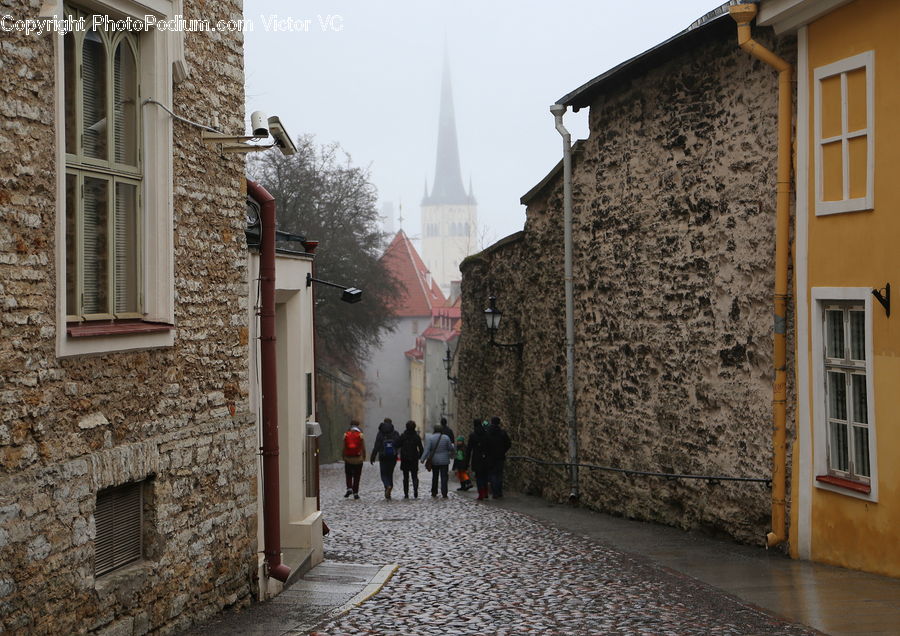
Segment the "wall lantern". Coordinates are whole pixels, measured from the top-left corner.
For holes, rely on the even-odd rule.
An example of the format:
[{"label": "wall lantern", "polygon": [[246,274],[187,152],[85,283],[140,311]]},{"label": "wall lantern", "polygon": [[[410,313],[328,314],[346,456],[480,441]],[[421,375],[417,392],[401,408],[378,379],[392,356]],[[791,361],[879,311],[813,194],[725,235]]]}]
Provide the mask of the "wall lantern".
[{"label": "wall lantern", "polygon": [[454,385],[457,381],[457,377],[451,376],[450,372],[452,367],[453,360],[450,348],[448,344],[446,351],[445,356],[442,360],[446,373],[448,380]]},{"label": "wall lantern", "polygon": [[519,355],[521,356],[523,347],[523,342],[511,343],[504,343],[496,342],[495,335],[499,327],[503,312],[496,307],[496,299],[493,295],[489,297],[489,306],[483,311],[485,318],[487,327],[490,337],[490,344],[499,347],[516,348]]},{"label": "wall lantern", "polygon": [[362,290],[353,287],[349,287],[314,278],[311,273],[307,273],[307,287],[311,286],[313,282],[336,288],[343,290],[341,298],[342,301],[352,304],[359,302],[362,297]]}]

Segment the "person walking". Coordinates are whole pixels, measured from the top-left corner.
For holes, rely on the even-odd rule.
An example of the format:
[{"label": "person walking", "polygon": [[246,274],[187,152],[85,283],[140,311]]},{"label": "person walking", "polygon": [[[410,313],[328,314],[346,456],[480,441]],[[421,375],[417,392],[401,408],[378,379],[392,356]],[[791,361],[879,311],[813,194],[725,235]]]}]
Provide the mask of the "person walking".
[{"label": "person walking", "polygon": [[443,499],[448,497],[448,471],[451,457],[454,450],[454,443],[450,437],[443,433],[443,425],[439,423],[434,426],[434,434],[427,436],[425,447],[421,456],[421,461],[426,464],[426,469],[431,464],[432,475],[431,496],[437,497],[439,479]]},{"label": "person walking", "polygon": [[390,418],[385,418],[379,427],[370,461],[373,465],[377,455],[380,465],[380,476],[385,489],[384,494],[386,499],[391,499],[394,472],[398,458],[398,449],[399,435],[394,428]]},{"label": "person walking", "polygon": [[475,418],[473,422],[473,431],[469,438],[467,450],[471,468],[475,474],[476,484],[478,492],[478,500],[487,499],[488,495],[490,464],[490,459],[488,454],[486,426],[488,422]]},{"label": "person walking", "polygon": [[511,446],[511,441],[507,432],[502,428],[500,418],[495,416],[491,418],[490,425],[487,431],[486,444],[489,458],[488,467],[488,477],[493,498],[503,498],[503,475],[506,455]]},{"label": "person walking", "polygon": [[359,499],[359,487],[362,469],[365,459],[365,441],[357,420],[351,420],[349,429],[344,433],[342,455],[344,463],[347,490],[344,496],[346,498],[352,494],[355,499]]},{"label": "person walking", "polygon": [[442,430],[441,432],[449,437],[451,441],[455,439],[454,431],[449,427],[447,419],[445,417],[441,417],[440,422]]},{"label": "person walking", "polygon": [[411,420],[406,423],[406,429],[399,439],[400,465],[403,476],[404,499],[409,498],[409,483],[412,479],[414,498],[418,498],[419,483],[418,472],[418,462],[423,450],[422,441],[417,431],[415,422]]}]

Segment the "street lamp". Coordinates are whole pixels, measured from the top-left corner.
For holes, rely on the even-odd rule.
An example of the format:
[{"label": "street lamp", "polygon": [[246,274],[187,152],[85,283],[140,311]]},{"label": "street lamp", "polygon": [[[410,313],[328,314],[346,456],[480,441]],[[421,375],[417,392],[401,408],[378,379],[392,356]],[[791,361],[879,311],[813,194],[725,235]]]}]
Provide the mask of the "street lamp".
[{"label": "street lamp", "polygon": [[457,381],[457,377],[451,376],[450,372],[452,367],[453,359],[451,355],[451,351],[449,345],[447,345],[445,356],[442,360],[447,375],[447,379],[454,385]]},{"label": "street lamp", "polygon": [[362,296],[362,290],[356,288],[344,286],[315,278],[313,277],[311,273],[307,273],[307,287],[311,286],[313,282],[336,288],[343,290],[341,298],[342,301],[352,304],[360,301]]},{"label": "street lamp", "polygon": [[495,306],[496,299],[493,295],[489,297],[489,306],[483,311],[485,318],[487,327],[490,337],[490,344],[497,347],[516,348],[519,355],[522,355],[523,342],[511,343],[501,343],[495,341],[495,335],[499,327],[502,316],[502,311]]}]

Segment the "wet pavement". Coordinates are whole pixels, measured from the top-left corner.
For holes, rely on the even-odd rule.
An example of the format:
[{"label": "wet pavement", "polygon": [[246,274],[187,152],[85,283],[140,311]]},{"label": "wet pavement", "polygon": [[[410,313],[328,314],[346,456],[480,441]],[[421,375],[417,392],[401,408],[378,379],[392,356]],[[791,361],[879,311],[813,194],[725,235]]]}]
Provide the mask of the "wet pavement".
[{"label": "wet pavement", "polygon": [[423,487],[418,500],[397,498],[398,486],[391,501],[384,499],[375,467],[365,466],[361,500],[344,499],[342,466],[323,466],[321,477],[323,507],[331,532],[325,540],[326,560],[376,564],[397,563],[400,567],[379,593],[339,617],[321,624],[315,634],[325,635],[363,633],[374,634],[681,634],[815,634],[814,630],[779,619],[731,595],[637,555],[620,552],[610,546],[504,508],[501,502],[475,502],[473,493],[452,493],[449,499],[431,498]]},{"label": "wet pavement", "polygon": [[653,524],[630,521],[510,492],[502,500],[475,501],[475,492],[451,492],[449,499],[429,497],[430,474],[421,470],[420,499],[402,499],[402,483],[395,479],[394,499],[385,501],[376,466],[364,467],[360,500],[344,499],[343,465],[329,465],[321,469],[321,502],[331,532],[325,539],[325,561],[276,598],[243,611],[226,614],[189,633],[198,636],[245,636],[367,634],[644,634],[651,635],[736,634],[900,634],[900,581],[788,558],[777,552],[712,539]]}]

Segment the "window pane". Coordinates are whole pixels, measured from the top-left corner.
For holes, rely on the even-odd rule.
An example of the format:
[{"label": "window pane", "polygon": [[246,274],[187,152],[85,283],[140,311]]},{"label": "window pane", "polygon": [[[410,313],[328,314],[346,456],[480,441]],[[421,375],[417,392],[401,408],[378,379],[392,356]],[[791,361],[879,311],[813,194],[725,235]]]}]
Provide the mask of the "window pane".
[{"label": "window pane", "polygon": [[847,425],[834,422],[829,422],[830,432],[829,436],[830,454],[829,463],[831,469],[847,472],[849,468],[848,439]]},{"label": "window pane", "polygon": [[862,427],[853,427],[854,456],[854,470],[857,475],[867,477],[871,476],[869,463],[868,428]]},{"label": "window pane", "polygon": [[834,137],[842,134],[841,109],[841,80],[840,75],[837,75],[825,78],[820,81],[821,97],[821,137],[824,138]]},{"label": "window pane", "polygon": [[867,196],[867,180],[868,162],[867,136],[860,136],[848,140],[848,151],[849,173],[850,190],[849,195],[850,198],[861,198]]},{"label": "window pane", "polygon": [[136,65],[132,50],[127,41],[123,40],[117,47],[114,62],[114,98],[115,120],[114,142],[115,146],[115,161],[130,165],[137,165],[137,86]]},{"label": "window pane", "polygon": [[853,421],[857,423],[868,423],[867,410],[866,376],[861,374],[852,374],[851,377],[853,408]]},{"label": "window pane", "polygon": [[839,201],[844,199],[843,184],[843,169],[842,140],[822,145],[822,163],[821,167],[822,175],[822,193],[823,201]]},{"label": "window pane", "polygon": [[850,357],[854,360],[865,360],[865,315],[863,311],[849,311],[850,321]]},{"label": "window pane", "polygon": [[109,313],[108,291],[109,275],[108,205],[109,201],[109,182],[85,176],[84,183],[83,212],[83,232],[84,236],[83,257],[83,313],[88,314]]},{"label": "window pane", "polygon": [[84,38],[82,56],[83,110],[83,140],[85,156],[100,159],[107,159],[107,126],[106,103],[107,88],[106,83],[106,57],[105,46],[100,36],[94,31],[87,31]]},{"label": "window pane", "polygon": [[847,89],[847,110],[848,126],[847,133],[865,129],[867,128],[867,103],[866,80],[866,71],[864,67],[846,73]]},{"label": "window pane", "polygon": [[841,372],[828,371],[828,417],[831,419],[847,420],[845,373]]},{"label": "window pane", "polygon": [[138,311],[138,247],[137,188],[134,184],[116,183],[115,235],[115,309],[117,313],[134,313]]},{"label": "window pane", "polygon": [[76,79],[76,41],[74,32],[70,31],[64,37],[64,43],[65,109],[65,147],[67,153],[77,154],[76,97],[77,84]]},{"label": "window pane", "polygon": [[73,174],[66,174],[66,197],[65,208],[66,230],[65,242],[66,252],[65,268],[66,288],[66,303],[65,314],[70,315],[78,314],[77,291],[77,265],[78,261],[77,244],[77,209],[76,205],[77,177]]},{"label": "window pane", "polygon": [[843,310],[826,310],[826,357],[843,359],[845,356]]}]

